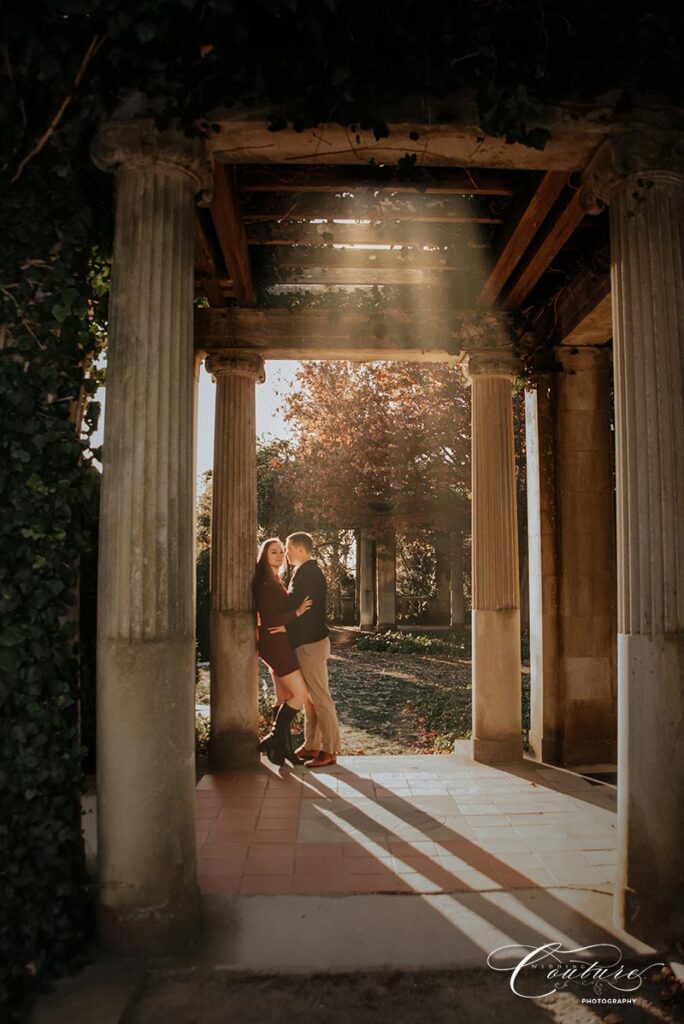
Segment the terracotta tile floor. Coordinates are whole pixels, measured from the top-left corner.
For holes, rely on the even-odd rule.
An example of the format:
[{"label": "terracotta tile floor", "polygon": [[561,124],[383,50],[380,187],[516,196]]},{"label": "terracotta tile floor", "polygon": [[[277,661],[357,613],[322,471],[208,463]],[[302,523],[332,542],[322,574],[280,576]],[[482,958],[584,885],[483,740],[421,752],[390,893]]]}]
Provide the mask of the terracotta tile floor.
[{"label": "terracotta tile floor", "polygon": [[265,760],[257,771],[204,775],[197,785],[197,833],[200,887],[204,893],[238,894],[431,893],[570,886],[610,891],[615,862],[615,790],[564,771],[524,761],[520,766],[495,768],[472,763],[464,748],[451,755],[342,757],[334,768],[315,771],[277,769]]}]

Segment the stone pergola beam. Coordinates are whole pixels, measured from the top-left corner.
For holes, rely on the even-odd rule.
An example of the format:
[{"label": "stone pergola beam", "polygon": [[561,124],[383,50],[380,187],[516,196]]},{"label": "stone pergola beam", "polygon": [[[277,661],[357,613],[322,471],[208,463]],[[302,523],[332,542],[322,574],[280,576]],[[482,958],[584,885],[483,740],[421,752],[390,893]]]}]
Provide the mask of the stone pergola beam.
[{"label": "stone pergola beam", "polygon": [[466,167],[473,166],[533,170],[579,170],[585,165],[608,130],[615,109],[610,102],[583,106],[576,103],[549,108],[539,120],[553,133],[542,150],[518,143],[507,143],[504,138],[487,135],[479,126],[479,117],[476,104],[471,96],[462,95],[444,98],[444,108],[459,113],[459,123],[441,123],[435,113],[441,104],[431,103],[434,121],[426,124],[416,108],[397,114],[396,106],[388,123],[389,136],[378,141],[370,129],[351,133],[344,125],[326,124],[295,132],[291,128],[273,133],[267,118],[217,109],[206,116],[215,128],[210,142],[216,159],[228,163],[282,163],[349,164],[373,161],[380,164],[395,164],[399,155],[414,154],[421,165]]},{"label": "stone pergola beam", "polygon": [[341,359],[355,361],[394,360],[461,363],[464,357],[460,335],[464,324],[454,315],[428,315],[419,310],[415,315],[393,310],[375,314],[337,310],[306,309],[299,311],[276,308],[263,310],[234,308],[222,310],[200,309],[195,310],[195,348],[199,353],[240,351],[258,354],[265,358],[292,359]]}]

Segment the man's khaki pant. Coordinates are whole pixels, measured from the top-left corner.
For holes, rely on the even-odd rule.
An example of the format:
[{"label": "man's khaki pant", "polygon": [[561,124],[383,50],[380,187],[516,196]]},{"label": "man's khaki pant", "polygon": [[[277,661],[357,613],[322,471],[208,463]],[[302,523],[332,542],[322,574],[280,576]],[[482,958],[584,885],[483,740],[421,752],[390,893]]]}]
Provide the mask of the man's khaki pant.
[{"label": "man's khaki pant", "polygon": [[327,660],[330,655],[330,641],[328,637],[319,641],[298,646],[295,650],[310,696],[305,705],[305,745],[307,749],[321,750],[330,753],[338,753],[340,749],[340,739],[339,726],[336,709],[330,692],[327,665]]}]

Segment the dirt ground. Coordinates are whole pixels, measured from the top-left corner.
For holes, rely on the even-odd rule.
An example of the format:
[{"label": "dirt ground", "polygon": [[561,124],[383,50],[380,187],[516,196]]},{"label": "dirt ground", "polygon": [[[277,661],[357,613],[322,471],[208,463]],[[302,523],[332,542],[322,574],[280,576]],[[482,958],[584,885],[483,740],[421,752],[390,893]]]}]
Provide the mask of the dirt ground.
[{"label": "dirt ground", "polygon": [[567,990],[539,999],[520,998],[510,991],[508,977],[486,969],[452,972],[293,976],[215,975],[192,975],[182,978],[151,977],[146,980],[122,1018],[120,1024],[292,1024],[296,1021],[319,1021],[328,1024],[510,1024],[621,1024],[673,1024],[684,1021],[683,1003],[668,1005],[659,994],[666,989],[662,981],[648,983],[639,991],[633,1004],[582,1005],[581,998],[595,995],[590,991]]},{"label": "dirt ground", "polygon": [[[340,721],[344,754],[402,754],[439,752],[450,748],[454,736],[450,734],[440,745],[439,727],[444,712],[448,711],[448,726],[464,737],[469,735],[470,719],[471,662],[463,659],[419,654],[395,654],[377,651],[360,651],[351,646],[333,647],[329,668],[330,682]],[[209,703],[209,679],[207,670],[201,670],[197,702]],[[266,667],[260,663],[260,683],[262,690],[270,698],[272,686]]]}]

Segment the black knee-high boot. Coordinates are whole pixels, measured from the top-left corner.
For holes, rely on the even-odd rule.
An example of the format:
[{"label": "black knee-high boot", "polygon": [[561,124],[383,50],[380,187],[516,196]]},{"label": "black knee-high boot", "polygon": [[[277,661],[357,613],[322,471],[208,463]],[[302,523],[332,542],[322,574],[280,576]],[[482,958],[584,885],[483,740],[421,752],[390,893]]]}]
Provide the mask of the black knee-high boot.
[{"label": "black knee-high boot", "polygon": [[281,704],[274,705],[272,723],[270,731],[259,741],[258,746],[259,751],[267,753],[273,740],[275,722],[279,709],[280,711]]},{"label": "black knee-high boot", "polygon": [[284,702],[277,713],[273,736],[267,754],[270,761],[278,766],[282,766],[286,760],[293,765],[299,765],[303,763],[293,751],[290,730],[290,725],[298,713],[298,709],[292,707]]}]

